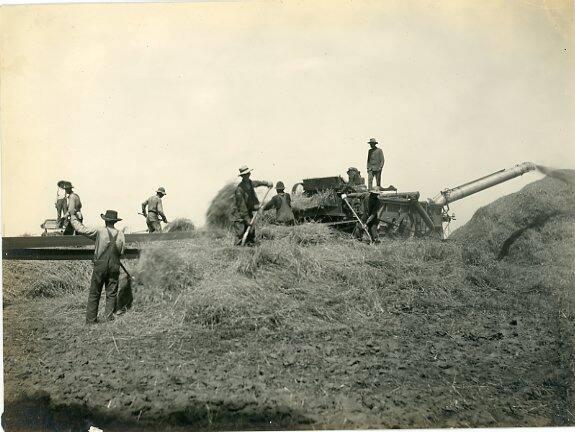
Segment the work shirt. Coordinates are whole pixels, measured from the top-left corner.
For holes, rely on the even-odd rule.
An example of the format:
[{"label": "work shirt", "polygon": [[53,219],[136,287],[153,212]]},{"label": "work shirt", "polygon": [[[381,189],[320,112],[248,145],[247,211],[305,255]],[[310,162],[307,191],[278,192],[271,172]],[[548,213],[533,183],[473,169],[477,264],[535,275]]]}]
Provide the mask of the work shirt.
[{"label": "work shirt", "polygon": [[247,181],[241,181],[237,186],[234,193],[235,206],[234,215],[236,220],[243,220],[250,219],[258,204],[259,206],[259,201],[255,192],[255,187],[263,186],[268,184],[267,182],[254,180],[253,181],[248,179]]},{"label": "work shirt", "polygon": [[97,227],[85,227],[75,216],[71,216],[71,223],[76,232],[89,238],[95,241],[95,250],[94,259],[98,259],[105,250],[109,242],[108,230],[114,238],[117,232],[116,245],[121,254],[123,254],[125,250],[125,236],[123,232],[113,228],[109,228],[105,226]]},{"label": "work shirt", "polygon": [[147,206],[147,220],[152,221],[159,221],[161,220],[159,216],[165,216],[163,212],[163,207],[161,198],[157,195],[153,195],[143,202],[142,205],[143,207]]},{"label": "work shirt", "polygon": [[361,218],[365,224],[371,216],[370,224],[378,221],[378,213],[382,205],[381,201],[379,200],[377,195],[374,195],[369,193],[362,199],[362,207],[363,213]]},{"label": "work shirt", "polygon": [[291,196],[287,193],[278,193],[264,206],[263,210],[266,211],[275,208],[276,210],[276,220],[279,222],[289,222],[294,220],[294,215],[291,206]]},{"label": "work shirt", "polygon": [[382,149],[375,147],[377,148],[371,148],[368,150],[367,167],[367,171],[379,171],[383,169],[384,163],[384,157]]},{"label": "work shirt", "polygon": [[80,200],[80,196],[73,192],[68,196],[68,214],[70,215],[74,214],[79,213],[79,219],[82,219],[81,208],[82,208],[82,204]]}]

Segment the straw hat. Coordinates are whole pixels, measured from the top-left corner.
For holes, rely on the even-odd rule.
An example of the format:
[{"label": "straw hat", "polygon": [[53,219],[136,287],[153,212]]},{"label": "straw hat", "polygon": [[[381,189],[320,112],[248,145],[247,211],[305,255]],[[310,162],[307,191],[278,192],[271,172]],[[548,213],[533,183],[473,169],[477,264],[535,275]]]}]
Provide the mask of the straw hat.
[{"label": "straw hat", "polygon": [[242,176],[251,173],[253,170],[248,167],[247,165],[243,165],[243,166],[239,168],[239,171],[241,173],[237,176]]},{"label": "straw hat", "polygon": [[164,187],[159,187],[156,192],[156,193],[160,193],[164,195],[167,195]]}]

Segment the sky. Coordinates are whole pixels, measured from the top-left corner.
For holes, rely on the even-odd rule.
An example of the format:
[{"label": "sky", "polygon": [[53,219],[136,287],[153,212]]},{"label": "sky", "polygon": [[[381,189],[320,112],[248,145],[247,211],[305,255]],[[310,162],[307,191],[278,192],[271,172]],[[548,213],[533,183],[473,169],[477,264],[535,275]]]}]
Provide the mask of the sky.
[{"label": "sky", "polygon": [[[236,180],[239,167],[246,164],[254,169],[253,178],[291,185],[305,178],[342,175],[353,165],[364,174],[369,137],[378,139],[386,157],[382,182],[404,191],[420,191],[422,199],[435,197],[440,191],[524,161],[562,168],[575,168],[575,108],[574,7],[572,1],[422,1],[298,1],[272,1],[4,6],[0,10],[0,135],[2,151],[2,235],[40,234],[43,220],[55,217],[54,201],[58,179],[71,180],[82,200],[85,224],[101,225],[100,213],[115,208],[124,220],[119,226],[135,231],[146,229],[144,218],[138,215],[142,202],[161,185],[167,189],[163,207],[169,219],[188,217],[201,227],[211,199],[224,184]],[[456,227],[466,222],[478,208],[541,177],[531,173],[451,205]]]}]

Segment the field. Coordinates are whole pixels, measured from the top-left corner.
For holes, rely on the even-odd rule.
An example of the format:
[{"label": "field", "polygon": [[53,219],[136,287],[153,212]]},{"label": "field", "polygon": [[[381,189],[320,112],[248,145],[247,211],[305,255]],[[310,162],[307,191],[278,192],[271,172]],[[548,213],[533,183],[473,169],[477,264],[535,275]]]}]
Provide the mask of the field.
[{"label": "field", "polygon": [[[89,262],[4,262],[4,336],[6,412],[2,422],[8,430],[85,430],[92,424],[108,430],[251,429],[483,427],[571,425],[575,423],[574,379],[575,369],[575,247],[575,192],[570,184],[548,177],[484,208],[448,241],[425,239],[386,239],[377,245],[366,245],[320,225],[309,224],[288,228],[265,225],[258,232],[259,246],[238,249],[225,229],[196,230],[193,240],[148,245],[139,261],[128,263],[137,278],[134,309],[113,322],[87,327],[83,323],[90,269]],[[502,246],[514,234],[503,255]]]}]

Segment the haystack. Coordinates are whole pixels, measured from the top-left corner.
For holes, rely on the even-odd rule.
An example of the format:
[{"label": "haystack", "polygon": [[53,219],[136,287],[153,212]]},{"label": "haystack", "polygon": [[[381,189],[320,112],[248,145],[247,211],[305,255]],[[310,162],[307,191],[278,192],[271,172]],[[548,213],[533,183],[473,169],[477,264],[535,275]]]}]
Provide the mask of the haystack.
[{"label": "haystack", "polygon": [[452,238],[464,244],[469,248],[477,249],[493,257],[503,258],[510,255],[516,260],[531,262],[536,257],[551,239],[558,238],[564,243],[573,237],[573,224],[575,217],[575,170],[548,170],[546,178],[527,185],[519,192],[505,196],[478,210],[468,223],[454,232]]},{"label": "haystack", "polygon": [[236,185],[233,183],[228,183],[221,189],[212,200],[206,214],[207,226],[214,228],[230,228],[233,222],[232,217],[234,206],[234,193]]}]

